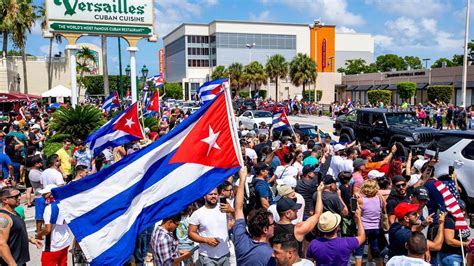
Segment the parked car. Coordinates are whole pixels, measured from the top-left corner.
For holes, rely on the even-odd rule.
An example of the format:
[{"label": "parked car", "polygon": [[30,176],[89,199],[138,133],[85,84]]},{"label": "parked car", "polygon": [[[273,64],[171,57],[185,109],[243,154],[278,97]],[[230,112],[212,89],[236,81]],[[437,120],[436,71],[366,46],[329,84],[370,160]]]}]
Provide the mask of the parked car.
[{"label": "parked car", "polygon": [[251,111],[246,111],[241,114],[238,118],[239,127],[242,126],[248,129],[258,129],[259,126],[261,122],[265,122],[268,126],[272,124],[272,118],[273,114],[270,112],[266,111],[254,110],[249,110]]},{"label": "parked car", "polygon": [[396,143],[401,144],[405,149],[399,152],[404,156],[407,156],[409,149],[415,146],[420,149],[424,149],[432,142],[434,134],[439,130],[421,126],[419,121],[416,116],[415,112],[407,111],[395,111],[384,109],[371,108],[357,109],[343,115],[339,116],[334,124],[335,131],[335,135],[340,136],[339,142],[350,142],[357,139],[362,142],[368,142],[374,137],[380,137],[382,141],[382,146],[389,147]]},{"label": "parked car", "polygon": [[267,111],[275,113],[276,112],[281,112],[285,111],[286,114],[290,113],[289,112],[288,106],[280,103],[274,104],[276,103],[267,103],[264,107],[263,109]]},{"label": "parked car", "polygon": [[438,150],[438,162],[435,167],[435,177],[438,177],[449,174],[449,167],[454,165],[454,169],[457,175],[458,182],[462,190],[461,197],[473,210],[474,198],[474,132],[457,130],[452,131],[441,131],[437,134],[435,134],[433,143],[429,145],[425,152],[425,156],[433,158]]},{"label": "parked car", "polygon": [[[300,135],[301,139],[302,139],[307,136],[311,139],[315,139],[317,136],[318,125],[303,124],[299,124],[299,129],[295,130],[295,126],[293,123],[292,128],[286,127],[288,128],[278,129],[273,129],[274,134],[277,132],[281,132],[282,136],[292,136],[293,132],[292,130],[293,130],[297,131]],[[320,130],[320,135],[323,139],[326,135],[326,133]]]}]

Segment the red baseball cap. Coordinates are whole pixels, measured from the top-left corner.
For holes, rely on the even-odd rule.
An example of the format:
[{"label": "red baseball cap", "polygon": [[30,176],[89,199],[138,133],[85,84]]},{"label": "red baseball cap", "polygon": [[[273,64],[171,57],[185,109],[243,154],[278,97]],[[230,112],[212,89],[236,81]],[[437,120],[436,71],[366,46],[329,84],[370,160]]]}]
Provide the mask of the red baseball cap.
[{"label": "red baseball cap", "polygon": [[407,215],[409,213],[418,211],[419,207],[420,207],[419,204],[413,204],[405,202],[401,202],[395,207],[394,211],[394,215],[395,215],[397,219],[400,219]]},{"label": "red baseball cap", "polygon": [[364,159],[366,159],[368,156],[373,157],[376,155],[373,153],[368,149],[365,149],[361,151],[361,157]]}]

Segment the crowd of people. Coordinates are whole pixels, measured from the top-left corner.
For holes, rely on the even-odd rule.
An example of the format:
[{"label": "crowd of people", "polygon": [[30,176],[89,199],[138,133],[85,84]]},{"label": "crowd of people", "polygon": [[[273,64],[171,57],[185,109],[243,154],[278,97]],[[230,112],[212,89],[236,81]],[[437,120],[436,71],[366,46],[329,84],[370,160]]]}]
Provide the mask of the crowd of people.
[{"label": "crowd of people", "polygon": [[[466,229],[459,230],[457,224],[468,217],[465,203],[461,200],[455,172],[448,176],[434,177],[437,160],[414,154],[401,154],[396,147],[383,147],[379,138],[375,137],[368,143],[338,144],[328,135],[316,139],[302,138],[297,134],[286,136],[269,131],[260,133],[239,129],[240,144],[245,167],[192,205],[139,234],[135,242],[133,256],[129,261],[139,265],[339,265],[371,263],[378,265],[461,265],[464,261],[473,266],[474,242]],[[169,118],[161,120],[156,133],[145,128],[146,138],[126,145],[107,149],[94,159],[83,139],[64,139],[60,149],[47,158],[42,151],[44,142],[55,133],[50,128],[52,111],[41,107],[35,110],[23,110],[21,115],[0,116],[0,135],[5,143],[0,158],[3,172],[0,179],[2,208],[0,212],[0,265],[22,265],[30,260],[28,242],[43,249],[41,260],[43,265],[67,265],[68,250],[72,250],[75,262],[85,261],[80,246],[75,242],[58,210],[51,192],[53,188],[76,181],[111,165],[158,139],[187,117],[179,108],[169,109]],[[24,208],[35,208],[36,233],[31,238],[27,235]]]}]

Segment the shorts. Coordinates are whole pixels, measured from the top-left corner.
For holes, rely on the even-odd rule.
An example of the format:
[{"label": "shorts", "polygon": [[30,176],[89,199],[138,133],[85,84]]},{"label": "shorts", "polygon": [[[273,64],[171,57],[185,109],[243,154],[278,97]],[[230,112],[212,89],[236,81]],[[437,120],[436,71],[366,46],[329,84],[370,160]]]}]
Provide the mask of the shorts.
[{"label": "shorts", "polygon": [[38,220],[42,221],[43,219],[43,215],[45,210],[46,204],[46,202],[44,198],[42,197],[40,198],[35,198],[35,220],[40,221]]}]

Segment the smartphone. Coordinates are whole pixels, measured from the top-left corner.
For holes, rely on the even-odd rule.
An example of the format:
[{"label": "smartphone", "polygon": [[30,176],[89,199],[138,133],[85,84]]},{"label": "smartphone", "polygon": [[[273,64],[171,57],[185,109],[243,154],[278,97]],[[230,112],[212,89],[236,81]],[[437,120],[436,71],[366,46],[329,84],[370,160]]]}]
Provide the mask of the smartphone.
[{"label": "smartphone", "polygon": [[454,173],[454,167],[455,166],[451,165],[450,164],[448,172],[450,176]]},{"label": "smartphone", "polygon": [[436,152],[433,159],[437,161],[438,161],[439,157],[439,147],[437,147],[436,150]]},{"label": "smartphone", "polygon": [[221,196],[219,199],[220,204],[227,204],[227,199],[226,198]]},{"label": "smartphone", "polygon": [[350,200],[350,204],[351,212],[355,212],[357,210],[358,204],[357,202],[357,198],[352,197]]}]

